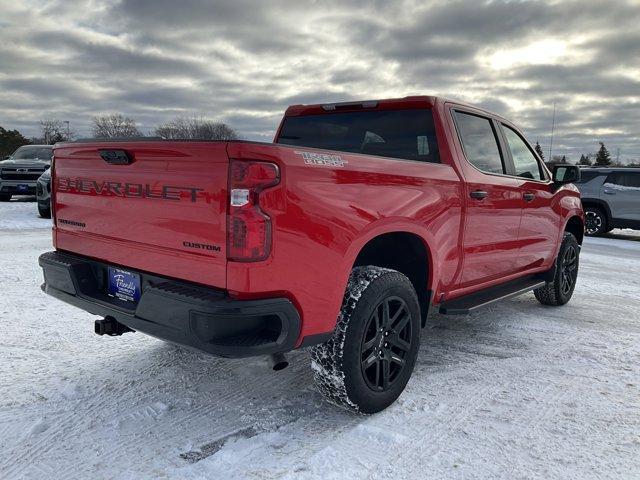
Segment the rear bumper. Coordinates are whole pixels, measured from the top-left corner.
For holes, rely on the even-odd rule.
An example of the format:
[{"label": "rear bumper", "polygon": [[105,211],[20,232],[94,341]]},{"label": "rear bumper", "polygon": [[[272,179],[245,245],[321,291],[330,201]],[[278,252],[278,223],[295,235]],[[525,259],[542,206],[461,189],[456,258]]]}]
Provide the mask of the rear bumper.
[{"label": "rear bumper", "polygon": [[232,300],[224,292],[140,272],[142,295],[137,304],[128,305],[106,294],[107,269],[109,265],[84,257],[56,251],[40,255],[39,263],[43,270],[45,281],[42,287],[46,293],[95,315],[112,317],[129,328],[172,342],[184,345],[221,357],[243,357],[284,352],[293,349],[300,332],[300,317],[294,305],[287,298],[278,298],[255,300]]}]

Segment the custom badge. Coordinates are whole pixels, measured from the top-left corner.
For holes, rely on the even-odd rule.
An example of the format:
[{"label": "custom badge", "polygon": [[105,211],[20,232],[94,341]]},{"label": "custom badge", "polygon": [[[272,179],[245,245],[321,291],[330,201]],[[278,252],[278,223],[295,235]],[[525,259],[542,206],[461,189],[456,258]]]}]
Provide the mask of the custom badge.
[{"label": "custom badge", "polygon": [[310,165],[321,166],[344,167],[348,162],[338,155],[326,154],[302,151],[295,151],[294,153],[302,156],[304,160],[305,164]]}]

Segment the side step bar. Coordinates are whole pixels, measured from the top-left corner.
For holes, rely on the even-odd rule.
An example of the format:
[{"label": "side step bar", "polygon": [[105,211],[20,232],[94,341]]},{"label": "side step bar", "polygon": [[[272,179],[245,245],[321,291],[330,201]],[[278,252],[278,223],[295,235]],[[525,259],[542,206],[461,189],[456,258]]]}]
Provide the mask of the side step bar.
[{"label": "side step bar", "polygon": [[463,315],[468,314],[480,308],[499,301],[514,297],[545,285],[545,275],[534,275],[536,276],[522,278],[476,292],[441,303],[439,307],[439,313],[447,315]]}]

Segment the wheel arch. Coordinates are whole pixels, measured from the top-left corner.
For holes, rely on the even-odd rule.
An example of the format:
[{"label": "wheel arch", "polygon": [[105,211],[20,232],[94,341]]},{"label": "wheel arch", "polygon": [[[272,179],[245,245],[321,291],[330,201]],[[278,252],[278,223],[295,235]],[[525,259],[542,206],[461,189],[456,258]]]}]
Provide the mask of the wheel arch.
[{"label": "wheel arch", "polygon": [[397,270],[407,276],[415,288],[421,308],[422,324],[424,326],[431,301],[434,269],[432,253],[426,240],[416,232],[401,229],[381,232],[370,237],[360,246],[351,263],[351,269],[358,266],[371,265]]},{"label": "wheel arch", "polygon": [[564,231],[567,232],[572,233],[577,240],[579,245],[582,245],[584,237],[584,222],[582,218],[577,215],[572,215],[567,221],[565,225]]},{"label": "wheel arch", "polygon": [[600,199],[590,198],[584,198],[580,200],[582,201],[583,210],[589,207],[596,207],[603,211],[606,217],[607,222],[609,225],[612,221],[612,214],[609,205],[604,201]]}]

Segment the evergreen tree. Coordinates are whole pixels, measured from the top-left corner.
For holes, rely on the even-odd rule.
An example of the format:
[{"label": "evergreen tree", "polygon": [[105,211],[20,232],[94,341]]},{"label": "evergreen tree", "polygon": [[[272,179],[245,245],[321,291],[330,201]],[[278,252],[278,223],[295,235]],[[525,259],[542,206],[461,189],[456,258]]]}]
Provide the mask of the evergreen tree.
[{"label": "evergreen tree", "polygon": [[578,165],[587,166],[591,166],[592,164],[592,163],[588,155],[587,156],[583,154],[582,154],[578,163]]},{"label": "evergreen tree", "polygon": [[600,144],[600,148],[596,155],[595,162],[595,166],[607,166],[611,165],[611,156],[608,150],[605,146],[603,142],[599,142]]},{"label": "evergreen tree", "polygon": [[7,156],[11,154],[19,147],[30,143],[28,139],[24,137],[21,133],[16,130],[7,130],[0,126],[0,160],[2,160]]},{"label": "evergreen tree", "polygon": [[535,149],[536,152],[540,158],[544,163],[545,159],[545,158],[541,147],[539,143],[540,142],[536,142]]}]

